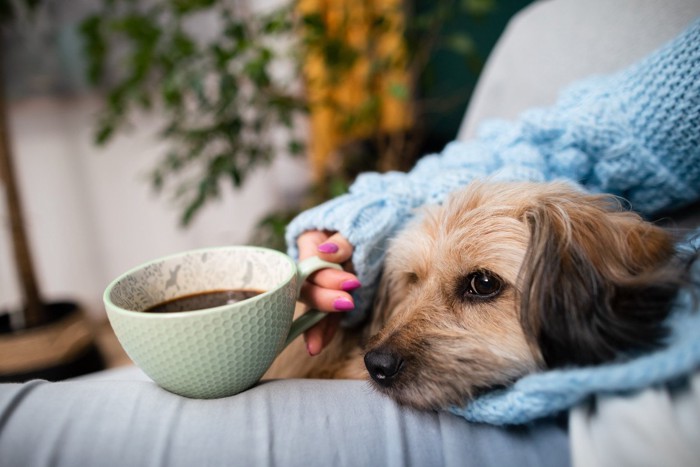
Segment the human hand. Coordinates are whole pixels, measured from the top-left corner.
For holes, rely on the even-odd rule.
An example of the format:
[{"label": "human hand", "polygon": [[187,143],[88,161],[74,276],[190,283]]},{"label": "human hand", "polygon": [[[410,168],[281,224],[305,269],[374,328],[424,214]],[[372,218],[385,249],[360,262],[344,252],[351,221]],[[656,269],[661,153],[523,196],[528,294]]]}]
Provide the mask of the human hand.
[{"label": "human hand", "polygon": [[[361,286],[356,276],[348,270],[323,269],[311,275],[303,285],[301,291],[300,300],[307,305],[318,310],[330,312],[328,316],[304,333],[308,353],[313,356],[319,354],[324,347],[330,342],[336,331],[343,313],[354,309],[354,302],[349,292]],[[345,269],[351,269],[349,262],[352,256],[353,246],[340,234],[321,231],[308,231],[299,236],[297,241],[300,261],[312,256],[318,256],[323,260],[343,265]]]}]

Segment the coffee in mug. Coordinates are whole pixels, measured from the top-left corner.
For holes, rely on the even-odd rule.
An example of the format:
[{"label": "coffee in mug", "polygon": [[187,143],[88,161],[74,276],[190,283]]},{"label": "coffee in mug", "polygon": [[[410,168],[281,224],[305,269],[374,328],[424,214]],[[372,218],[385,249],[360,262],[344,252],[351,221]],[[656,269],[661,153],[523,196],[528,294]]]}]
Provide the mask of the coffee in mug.
[{"label": "coffee in mug", "polygon": [[235,303],[248,299],[263,293],[263,291],[255,290],[214,290],[182,296],[155,305],[144,310],[147,313],[169,313],[193,311],[218,307]]}]

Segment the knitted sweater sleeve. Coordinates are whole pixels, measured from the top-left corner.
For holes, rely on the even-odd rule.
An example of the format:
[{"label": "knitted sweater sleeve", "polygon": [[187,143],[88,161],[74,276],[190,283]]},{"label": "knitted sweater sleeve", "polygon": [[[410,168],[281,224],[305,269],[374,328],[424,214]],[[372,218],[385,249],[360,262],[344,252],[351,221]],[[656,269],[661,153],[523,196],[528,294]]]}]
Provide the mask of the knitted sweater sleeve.
[{"label": "knitted sweater sleeve", "polygon": [[410,173],[362,174],[354,183],[349,193],[302,213],[288,225],[286,236],[290,255],[297,257],[296,239],[303,231],[320,229],[341,232],[354,246],[353,264],[363,286],[355,296],[357,308],[349,318],[350,324],[362,320],[376,288],[388,240],[411,219],[416,209],[425,204],[441,203],[449,193],[477,178],[541,181],[564,178],[580,183],[591,191],[612,193],[625,197],[635,210],[647,215],[684,205],[700,198],[700,19],[677,38],[632,67],[607,77],[594,77],[578,83],[564,91],[555,106],[527,111],[514,122],[492,121],[483,124],[477,138],[471,141],[450,143],[442,153],[424,157]]}]

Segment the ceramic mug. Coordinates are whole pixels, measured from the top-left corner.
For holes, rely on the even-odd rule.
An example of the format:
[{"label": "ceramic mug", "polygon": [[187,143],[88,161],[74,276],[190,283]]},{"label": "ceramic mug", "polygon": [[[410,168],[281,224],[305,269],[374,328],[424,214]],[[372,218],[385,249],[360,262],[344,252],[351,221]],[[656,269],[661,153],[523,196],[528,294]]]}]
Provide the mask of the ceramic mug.
[{"label": "ceramic mug", "polygon": [[[234,395],[249,388],[259,380],[285,346],[324,317],[325,313],[313,310],[306,313],[293,322],[293,316],[301,285],[310,274],[322,268],[340,269],[339,265],[312,257],[297,264],[287,255],[271,249],[243,246],[230,246],[189,251],[155,260],[124,273],[108,286],[103,297],[109,320],[120,343],[133,362],[159,385],[168,391],[191,398],[216,398]],[[242,301],[202,310],[167,313],[143,312],[156,305],[180,297],[215,290],[261,290],[260,294]]]}]

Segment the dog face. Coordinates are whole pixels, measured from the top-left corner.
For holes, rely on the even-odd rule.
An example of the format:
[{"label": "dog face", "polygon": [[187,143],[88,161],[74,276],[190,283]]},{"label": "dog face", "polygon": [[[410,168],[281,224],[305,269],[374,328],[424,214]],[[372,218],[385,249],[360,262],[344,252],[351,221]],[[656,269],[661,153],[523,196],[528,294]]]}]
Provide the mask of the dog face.
[{"label": "dog face", "polygon": [[442,207],[427,211],[421,221],[404,230],[391,244],[375,308],[374,326],[378,332],[368,341],[365,363],[376,388],[405,404],[424,409],[460,405],[484,389],[507,385],[526,374],[550,367],[592,364],[616,358],[627,351],[653,347],[663,335],[662,322],[678,286],[666,267],[673,253],[672,239],[665,231],[622,209],[614,197],[584,194],[566,183],[475,183],[451,197]]}]

